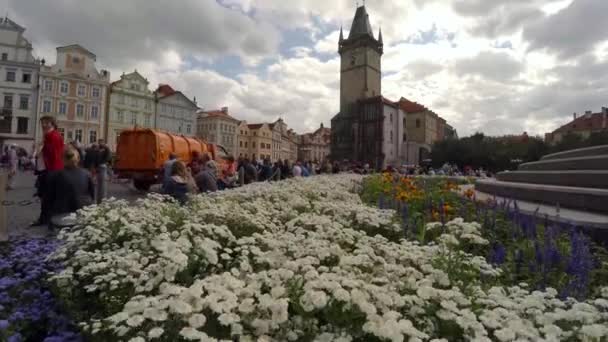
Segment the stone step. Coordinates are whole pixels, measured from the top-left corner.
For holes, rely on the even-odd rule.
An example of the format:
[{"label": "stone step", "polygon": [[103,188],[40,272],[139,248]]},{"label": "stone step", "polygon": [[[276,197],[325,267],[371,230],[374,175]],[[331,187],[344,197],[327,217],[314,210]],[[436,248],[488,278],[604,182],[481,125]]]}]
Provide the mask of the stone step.
[{"label": "stone step", "polygon": [[575,187],[608,189],[608,170],[577,170],[575,171],[525,171],[503,172],[497,174],[496,178],[500,181],[521,183],[542,184]]},{"label": "stone step", "polygon": [[608,213],[608,189],[596,189],[577,187],[570,187],[551,185],[545,185],[525,183],[506,182],[495,180],[480,180],[475,183],[476,190],[492,195],[519,200],[530,201],[563,207],[601,213]]},{"label": "stone step", "polygon": [[608,145],[600,145],[602,146],[597,146],[586,148],[576,149],[547,155],[542,157],[541,160],[548,160],[568,158],[572,158],[590,156],[604,155],[608,155]]},{"label": "stone step", "polygon": [[543,160],[539,161],[521,164],[519,167],[519,171],[546,171],[589,170],[608,170],[608,154],[603,155],[556,159]]}]

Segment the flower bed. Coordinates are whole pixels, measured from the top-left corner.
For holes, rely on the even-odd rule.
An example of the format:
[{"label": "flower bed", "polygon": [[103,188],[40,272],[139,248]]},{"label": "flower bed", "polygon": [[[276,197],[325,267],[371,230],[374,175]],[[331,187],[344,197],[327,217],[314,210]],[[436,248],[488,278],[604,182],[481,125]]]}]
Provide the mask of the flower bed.
[{"label": "flower bed", "polygon": [[[455,180],[444,177],[406,177],[384,174],[365,178],[362,197],[368,204],[395,209],[400,213],[405,235],[424,244],[434,241],[438,237],[437,230],[431,233],[428,229],[428,222],[444,222],[459,217],[480,223],[479,229],[481,236],[490,242],[487,246],[469,251],[486,257],[490,263],[499,266],[505,271],[498,281],[504,285],[515,285],[521,282],[527,283],[534,289],[543,289],[550,287],[557,289],[562,299],[570,296],[582,299],[598,294],[600,286],[605,285],[608,278],[608,252],[584,234],[585,228],[551,223],[547,219],[539,220],[533,215],[525,215],[518,210],[517,202],[501,203],[494,201],[479,204],[474,198],[475,192],[471,189],[461,192]],[[464,178],[459,184],[468,183]]]},{"label": "flower bed", "polygon": [[425,227],[438,236],[432,243],[422,244],[413,239],[403,239],[402,225],[396,211],[371,208],[363,203],[358,194],[361,177],[340,175],[294,180],[273,184],[259,184],[210,196],[197,196],[185,208],[160,198],[150,197],[130,207],[123,201],[110,201],[79,213],[79,227],[61,232],[60,238],[64,243],[53,256],[53,261],[64,263],[65,269],[52,277],[56,293],[74,318],[79,321],[87,339],[93,341],[208,341],[237,339],[242,341],[404,341],[473,339],[478,341],[511,340],[600,339],[608,334],[608,287],[595,298],[582,301],[559,299],[556,290],[532,291],[524,284],[513,286],[488,285],[490,279],[499,279],[503,272],[473,253],[489,243],[480,232],[481,226],[458,219]]},{"label": "flower bed", "polygon": [[57,242],[41,239],[22,240],[10,240],[10,244],[0,245],[0,341],[16,342],[27,341],[43,341],[48,342],[71,341],[81,341],[78,330],[62,312],[53,297],[46,280],[46,276],[48,272],[58,271],[58,264],[46,261],[47,256],[56,249]]}]

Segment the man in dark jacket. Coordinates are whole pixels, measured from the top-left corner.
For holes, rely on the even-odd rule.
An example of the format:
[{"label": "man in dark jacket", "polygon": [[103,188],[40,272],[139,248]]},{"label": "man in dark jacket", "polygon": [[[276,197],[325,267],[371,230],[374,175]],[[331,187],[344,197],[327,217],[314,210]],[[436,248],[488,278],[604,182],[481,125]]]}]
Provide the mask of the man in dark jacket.
[{"label": "man in dark jacket", "polygon": [[260,181],[270,181],[273,175],[273,172],[270,160],[269,158],[265,159],[263,165],[261,166],[260,173]]},{"label": "man in dark jacket", "polygon": [[247,159],[245,159],[243,163],[244,173],[244,184],[248,184],[259,181],[258,180],[258,174],[256,169],[254,165]]},{"label": "man in dark jacket", "polygon": [[198,188],[201,193],[210,192],[214,192],[218,191],[218,181],[216,176],[217,172],[217,167],[214,161],[208,160],[202,169],[195,177],[195,181]]},{"label": "man in dark jacket", "polygon": [[94,196],[94,186],[89,172],[79,167],[79,153],[75,148],[71,147],[65,150],[64,159],[65,169],[59,171],[53,175],[48,191],[48,199],[51,204],[50,213],[52,217],[72,213],[88,205],[92,204]]},{"label": "man in dark jacket", "polygon": [[98,151],[97,146],[94,142],[90,147],[86,149],[85,154],[85,159],[83,164],[84,168],[88,170],[93,174],[96,170],[98,163],[99,155]]}]

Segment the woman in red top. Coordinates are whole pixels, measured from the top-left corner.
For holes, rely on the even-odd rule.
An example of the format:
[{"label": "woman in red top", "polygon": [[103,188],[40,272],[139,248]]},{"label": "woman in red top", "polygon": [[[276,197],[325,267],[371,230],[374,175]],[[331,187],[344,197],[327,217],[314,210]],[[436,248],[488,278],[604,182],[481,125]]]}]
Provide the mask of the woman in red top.
[{"label": "woman in red top", "polygon": [[38,221],[33,223],[32,226],[43,225],[47,225],[50,221],[50,212],[51,206],[48,189],[52,186],[53,175],[64,168],[63,160],[64,148],[63,138],[57,130],[57,125],[53,116],[45,116],[40,119],[42,129],[44,136],[42,151],[42,158],[44,162],[44,170],[39,174],[38,185],[39,183],[38,195],[41,200],[41,212]]}]

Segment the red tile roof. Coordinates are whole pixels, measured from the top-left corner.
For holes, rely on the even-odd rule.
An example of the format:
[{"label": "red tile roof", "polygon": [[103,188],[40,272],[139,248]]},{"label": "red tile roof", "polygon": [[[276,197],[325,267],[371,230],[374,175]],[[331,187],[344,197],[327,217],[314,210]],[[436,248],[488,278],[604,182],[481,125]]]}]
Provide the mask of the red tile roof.
[{"label": "red tile roof", "polygon": [[583,114],[567,124],[562,126],[552,133],[562,133],[582,131],[595,131],[604,129],[608,129],[604,124],[604,113],[586,113],[588,114]]},{"label": "red tile roof", "polygon": [[261,124],[249,124],[247,125],[249,129],[253,129],[256,130],[261,128],[264,124],[263,123]]},{"label": "red tile roof", "polygon": [[172,95],[176,92],[170,85],[166,84],[160,84],[156,92],[160,94],[161,97]]},{"label": "red tile roof", "polygon": [[420,104],[415,102],[410,101],[402,97],[399,102],[399,105],[402,110],[407,113],[418,113],[423,112],[427,110],[427,108]]},{"label": "red tile roof", "polygon": [[201,113],[203,114],[212,117],[221,117],[228,118],[234,120],[238,120],[231,116],[227,113],[221,110],[214,110],[210,111],[205,111]]}]

